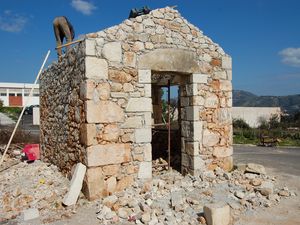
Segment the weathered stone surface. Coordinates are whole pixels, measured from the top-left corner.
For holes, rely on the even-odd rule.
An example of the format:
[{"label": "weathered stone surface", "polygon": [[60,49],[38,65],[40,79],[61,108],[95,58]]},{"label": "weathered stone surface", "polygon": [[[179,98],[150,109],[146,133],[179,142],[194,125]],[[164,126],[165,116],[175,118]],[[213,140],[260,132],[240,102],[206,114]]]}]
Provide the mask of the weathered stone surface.
[{"label": "weathered stone surface", "polygon": [[190,76],[190,82],[193,83],[198,83],[207,84],[207,80],[209,76],[210,75],[204,74],[199,74],[195,73],[191,75]]},{"label": "weathered stone surface", "polygon": [[152,162],[141,162],[139,167],[138,176],[139,179],[148,179],[152,178]]},{"label": "weathered stone surface", "polygon": [[39,216],[39,210],[35,208],[29,208],[31,209],[27,209],[23,211],[23,219],[24,221],[28,221],[33,220],[39,218],[40,214]]},{"label": "weathered stone surface", "polygon": [[139,129],[135,129],[135,142],[138,143],[150,143],[152,139],[152,135],[151,128],[141,128]]},{"label": "weathered stone surface", "polygon": [[233,148],[231,147],[215,147],[213,151],[213,156],[214,156],[218,158],[222,157],[220,158],[231,156],[233,152]]},{"label": "weathered stone surface", "polygon": [[125,119],[125,122],[120,126],[123,128],[141,128],[143,124],[142,122],[143,120],[141,116],[132,116],[134,117],[129,117]]},{"label": "weathered stone surface", "polygon": [[168,71],[181,72],[196,73],[200,71],[199,67],[196,61],[195,54],[192,52],[183,50],[175,49],[158,49],[146,54],[139,57],[138,64],[138,68],[143,69],[149,69],[159,71]]},{"label": "weathered stone surface", "polygon": [[106,195],[105,187],[104,178],[101,167],[96,167],[94,168],[88,168],[84,179],[84,184],[83,191],[86,197],[90,200],[94,200],[101,197]]},{"label": "weathered stone surface", "polygon": [[139,83],[151,83],[151,70],[138,70],[138,79]]},{"label": "weathered stone surface", "polygon": [[103,175],[108,176],[116,176],[118,173],[120,169],[120,165],[106,165],[108,166],[104,166],[102,167]]},{"label": "weathered stone surface", "polygon": [[245,171],[247,172],[259,174],[266,174],[265,167],[263,165],[252,163],[248,163],[246,167],[246,170]]},{"label": "weathered stone surface", "polygon": [[218,143],[220,139],[219,135],[213,132],[212,132],[207,129],[205,129],[203,133],[203,145],[207,147],[216,145]]},{"label": "weathered stone surface", "polygon": [[100,145],[92,146],[87,148],[87,164],[89,167],[94,166],[98,166],[128,162],[130,161],[130,149],[129,145],[123,144],[108,144],[106,145]]},{"label": "weathered stone surface", "polygon": [[133,177],[131,176],[125,176],[118,181],[116,191],[121,191],[130,186],[131,186],[134,181]]},{"label": "weathered stone surface", "polygon": [[204,206],[203,211],[204,209],[204,216],[208,225],[229,225],[231,220],[230,209],[229,205],[228,205],[224,203],[214,203],[216,204],[212,204]]},{"label": "weathered stone surface", "polygon": [[85,64],[86,70],[85,74],[86,78],[97,79],[107,79],[108,77],[108,66],[106,60],[97,58],[95,57],[91,57],[87,56],[85,59]]},{"label": "weathered stone surface", "polygon": [[223,56],[222,59],[222,67],[225,69],[231,69],[232,67],[232,61],[231,57],[227,56]]},{"label": "weathered stone surface", "polygon": [[108,141],[114,142],[118,141],[118,139],[120,135],[120,127],[119,129],[118,125],[114,124],[110,124],[106,126],[105,125],[104,131],[102,136],[103,140]]},{"label": "weathered stone surface", "polygon": [[124,113],[122,109],[116,103],[108,101],[100,101],[99,103],[95,103],[92,101],[86,101],[86,119],[88,123],[105,123],[120,122],[124,121]]},{"label": "weathered stone surface", "polygon": [[116,177],[112,177],[114,176],[111,177],[106,180],[106,190],[109,195],[115,192],[117,186],[117,182]]},{"label": "weathered stone surface", "polygon": [[95,39],[86,39],[85,41],[86,51],[86,55],[91,56],[95,56],[96,54],[96,46]]},{"label": "weathered stone surface", "polygon": [[110,97],[110,87],[109,83],[100,83],[102,84],[98,84],[97,89],[96,89],[98,93],[99,99],[102,100],[108,100]]},{"label": "weathered stone surface", "polygon": [[98,142],[95,140],[96,134],[96,128],[95,124],[82,124],[80,130],[80,139],[81,143],[87,146],[89,146],[93,144],[95,144]]},{"label": "weathered stone surface", "polygon": [[217,108],[219,103],[219,99],[218,96],[212,93],[211,93],[207,95],[205,99],[205,104],[204,106],[208,108]]},{"label": "weathered stone surface", "polygon": [[71,180],[70,188],[63,200],[63,204],[67,206],[70,206],[76,204],[78,198],[82,188],[83,181],[86,171],[86,166],[81,163],[77,163],[76,167]]},{"label": "weathered stone surface", "polygon": [[111,42],[106,44],[105,44],[102,51],[103,57],[110,61],[115,62],[121,62],[122,60],[122,52],[121,43],[119,42]]},{"label": "weathered stone surface", "polygon": [[187,154],[194,156],[199,155],[199,142],[186,142],[185,145],[185,150]]},{"label": "weathered stone surface", "polygon": [[135,67],[136,65],[136,54],[133,52],[125,52],[123,58],[124,65],[130,66],[131,67]]},{"label": "weathered stone surface", "polygon": [[126,108],[126,112],[143,112],[152,111],[152,99],[150,98],[145,98],[141,97],[143,98],[130,98],[128,104]]}]

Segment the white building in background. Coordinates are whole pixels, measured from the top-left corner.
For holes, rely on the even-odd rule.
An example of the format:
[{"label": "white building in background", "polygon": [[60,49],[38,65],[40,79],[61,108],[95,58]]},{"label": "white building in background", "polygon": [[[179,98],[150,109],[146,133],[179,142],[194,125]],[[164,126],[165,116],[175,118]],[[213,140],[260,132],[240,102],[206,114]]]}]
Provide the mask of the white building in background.
[{"label": "white building in background", "polygon": [[[7,107],[12,107],[12,106],[16,107],[20,107],[24,106],[27,102],[27,105],[39,105],[39,84],[18,83],[0,83],[0,100],[4,101],[3,102],[3,105]],[[32,87],[34,87],[33,95],[32,96],[30,100],[27,99],[29,99],[29,95]]]},{"label": "white building in background", "polygon": [[280,107],[232,107],[232,119],[242,119],[251,127],[258,127],[262,121],[263,120],[268,121],[272,116],[277,115],[280,122],[281,115],[281,111]]}]

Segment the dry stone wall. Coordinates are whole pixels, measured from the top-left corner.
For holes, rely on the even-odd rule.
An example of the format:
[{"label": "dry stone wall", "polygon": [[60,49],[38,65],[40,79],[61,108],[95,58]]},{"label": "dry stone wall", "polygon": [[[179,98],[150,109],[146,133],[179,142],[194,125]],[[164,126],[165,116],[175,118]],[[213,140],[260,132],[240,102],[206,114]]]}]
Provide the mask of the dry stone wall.
[{"label": "dry stone wall", "polygon": [[42,153],[42,157],[44,161],[50,162],[58,166],[63,172],[70,172],[73,165],[84,160],[85,149],[84,145],[80,142],[80,129],[81,125],[85,120],[84,103],[80,98],[80,83],[84,80],[85,70],[84,61],[85,45],[82,43],[68,53],[61,61],[52,63],[41,76],[40,85],[40,127],[41,131],[40,138]]},{"label": "dry stone wall", "polygon": [[[42,147],[45,152],[45,158],[67,170],[78,159],[88,167],[85,179],[85,192],[91,200],[123,189],[131,185],[135,180],[148,181],[152,176],[152,136],[151,132],[152,118],[152,76],[154,72],[164,72],[175,73],[185,77],[185,82],[180,83],[181,112],[182,172],[195,174],[200,173],[203,167],[213,167],[218,165],[228,169],[232,166],[232,131],[230,110],[232,105],[231,66],[231,59],[221,48],[194,26],[189,23],[175,9],[167,8],[153,10],[149,14],[125,21],[121,24],[96,33],[87,34],[85,42],[74,51],[76,60],[68,67],[70,54],[64,57],[62,63],[55,64],[47,70],[41,83],[42,135]],[[71,159],[72,152],[77,152]],[[71,141],[65,141],[69,136]]]}]

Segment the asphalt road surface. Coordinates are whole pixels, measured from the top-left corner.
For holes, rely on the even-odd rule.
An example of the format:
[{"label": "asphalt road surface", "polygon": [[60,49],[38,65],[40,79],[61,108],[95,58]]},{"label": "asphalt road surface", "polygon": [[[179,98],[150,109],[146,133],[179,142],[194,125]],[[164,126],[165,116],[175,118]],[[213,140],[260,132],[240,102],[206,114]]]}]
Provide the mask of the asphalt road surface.
[{"label": "asphalt road surface", "polygon": [[233,155],[234,159],[234,163],[256,163],[261,164],[268,168],[270,168],[277,172],[289,174],[297,176],[300,176],[300,147],[296,148],[280,147],[266,147],[248,146],[242,145],[244,146],[234,146],[234,153]]}]

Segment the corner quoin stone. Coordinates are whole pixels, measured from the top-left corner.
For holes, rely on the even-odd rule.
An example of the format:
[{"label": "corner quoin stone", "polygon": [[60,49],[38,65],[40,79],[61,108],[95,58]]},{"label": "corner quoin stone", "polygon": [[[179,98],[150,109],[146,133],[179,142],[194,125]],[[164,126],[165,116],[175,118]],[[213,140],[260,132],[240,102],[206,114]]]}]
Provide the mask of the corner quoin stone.
[{"label": "corner quoin stone", "polygon": [[86,75],[85,73],[86,78],[99,79],[107,79],[108,77],[108,65],[106,61],[107,60],[97,58],[95,57],[91,57],[87,56],[85,60]]}]

